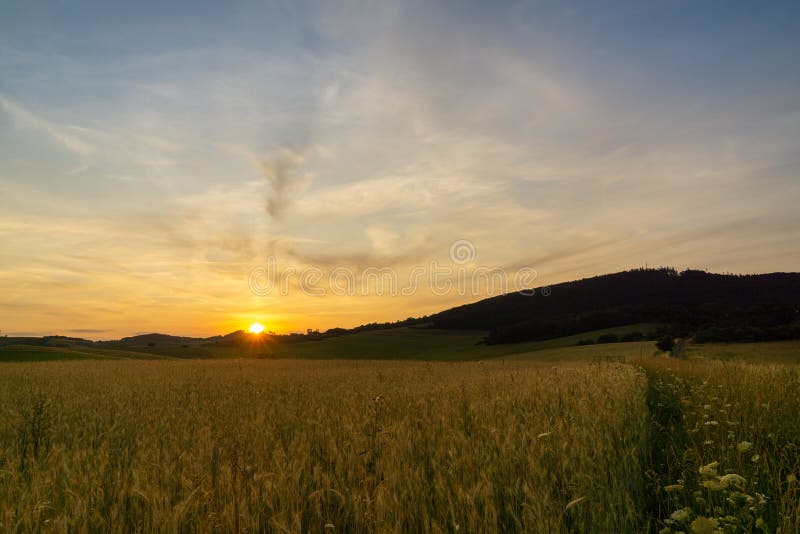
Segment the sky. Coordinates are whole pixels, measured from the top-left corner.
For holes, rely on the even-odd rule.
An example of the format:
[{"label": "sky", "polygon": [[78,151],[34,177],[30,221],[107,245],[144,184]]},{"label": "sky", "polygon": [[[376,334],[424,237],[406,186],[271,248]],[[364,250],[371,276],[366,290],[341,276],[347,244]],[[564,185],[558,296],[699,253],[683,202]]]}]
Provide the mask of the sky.
[{"label": "sky", "polygon": [[[796,2],[567,2],[304,2],[4,1],[0,29],[0,327],[8,335],[60,334],[102,340],[152,331],[202,336],[231,332],[258,320],[276,332],[355,325],[428,314],[505,291],[538,286],[649,265],[740,273],[798,271],[800,250],[800,4]],[[507,284],[460,284],[480,270],[505,273]],[[432,287],[432,265],[445,270],[451,286]],[[396,275],[400,289],[386,288]]]}]

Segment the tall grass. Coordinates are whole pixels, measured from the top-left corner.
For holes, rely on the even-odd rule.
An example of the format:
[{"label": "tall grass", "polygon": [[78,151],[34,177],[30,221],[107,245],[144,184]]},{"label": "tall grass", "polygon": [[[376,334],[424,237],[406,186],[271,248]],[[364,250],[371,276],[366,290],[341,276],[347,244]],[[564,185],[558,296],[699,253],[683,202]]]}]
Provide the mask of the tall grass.
[{"label": "tall grass", "polygon": [[575,364],[552,367],[521,362],[427,363],[360,361],[126,361],[7,364],[0,366],[0,531],[83,531],[444,532],[464,531],[607,532],[800,532],[800,411],[800,373],[796,367],[649,358],[635,365]]},{"label": "tall grass", "polygon": [[645,364],[651,376],[649,401],[655,427],[653,465],[656,514],[664,520],[665,532],[691,531],[696,532],[800,532],[800,493],[796,479],[800,473],[800,371],[795,367],[695,360],[685,361],[655,359]]},{"label": "tall grass", "polygon": [[0,369],[0,517],[3,530],[112,531],[151,530],[212,531],[480,531],[495,530],[623,532],[638,528],[645,487],[641,474],[647,451],[647,413],[644,375],[629,366],[537,367],[521,363],[453,364],[365,362],[82,362],[3,365]]}]

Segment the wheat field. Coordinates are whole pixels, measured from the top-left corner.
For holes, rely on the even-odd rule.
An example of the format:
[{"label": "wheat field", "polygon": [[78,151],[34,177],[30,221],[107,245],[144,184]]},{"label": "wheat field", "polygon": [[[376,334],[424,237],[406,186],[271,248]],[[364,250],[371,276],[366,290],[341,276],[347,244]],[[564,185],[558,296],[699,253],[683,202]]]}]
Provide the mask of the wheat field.
[{"label": "wheat field", "polygon": [[0,367],[0,527],[1,531],[382,532],[635,532],[796,531],[798,524],[798,399],[800,384],[796,368],[710,362],[675,362],[654,358],[641,365],[575,363],[553,366],[521,361],[443,363],[368,361],[87,361],[5,364]]},{"label": "wheat field", "polygon": [[643,376],[632,368],[546,367],[521,364],[457,364],[362,362],[237,362],[78,362],[7,365],[0,370],[2,398],[0,516],[4,530],[81,530],[359,531],[602,530],[627,530],[635,526],[643,485],[628,482],[637,479],[645,456],[646,412]]}]

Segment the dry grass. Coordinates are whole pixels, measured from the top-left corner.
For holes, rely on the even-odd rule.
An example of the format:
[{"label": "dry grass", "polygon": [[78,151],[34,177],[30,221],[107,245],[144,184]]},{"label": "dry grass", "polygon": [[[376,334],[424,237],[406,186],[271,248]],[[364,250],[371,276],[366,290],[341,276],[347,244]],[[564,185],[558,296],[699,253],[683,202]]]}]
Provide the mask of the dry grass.
[{"label": "dry grass", "polygon": [[212,531],[420,532],[487,531],[582,532],[777,532],[797,532],[800,524],[800,411],[800,374],[797,367],[653,358],[627,365],[573,363],[554,367],[530,362],[440,363],[369,361],[83,361],[0,365],[0,531]]},{"label": "dry grass", "polygon": [[639,524],[644,485],[641,474],[646,453],[647,418],[644,375],[629,366],[553,368],[520,363],[265,362],[261,361],[139,362],[8,364],[0,367],[0,522],[3,530],[114,531],[147,530],[298,531],[484,531],[488,530],[585,531],[630,531]]}]

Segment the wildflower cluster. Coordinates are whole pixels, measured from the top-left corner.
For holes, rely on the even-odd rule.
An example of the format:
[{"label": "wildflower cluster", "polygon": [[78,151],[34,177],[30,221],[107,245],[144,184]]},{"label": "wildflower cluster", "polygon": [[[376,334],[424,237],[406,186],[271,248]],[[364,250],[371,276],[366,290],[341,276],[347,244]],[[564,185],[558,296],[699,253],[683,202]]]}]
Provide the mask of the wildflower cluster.
[{"label": "wildflower cluster", "polygon": [[[735,473],[720,474],[718,461],[699,467],[700,487],[692,492],[692,506],[686,506],[673,511],[665,521],[666,526],[660,533],[667,534],[675,532],[735,532],[759,530],[763,532],[769,532],[766,522],[762,516],[766,510],[767,498],[756,491],[754,495],[748,494],[748,481],[740,475]],[[684,489],[682,485],[675,485],[668,489],[672,491]]]},{"label": "wildflower cluster", "polygon": [[800,528],[800,505],[794,481],[800,464],[800,431],[797,411],[785,400],[797,397],[800,387],[797,371],[785,368],[716,362],[670,362],[650,365],[652,398],[651,405],[656,409],[656,437],[666,442],[664,450],[672,452],[659,458],[659,466],[664,478],[659,494],[663,534],[683,532],[793,532]]}]

